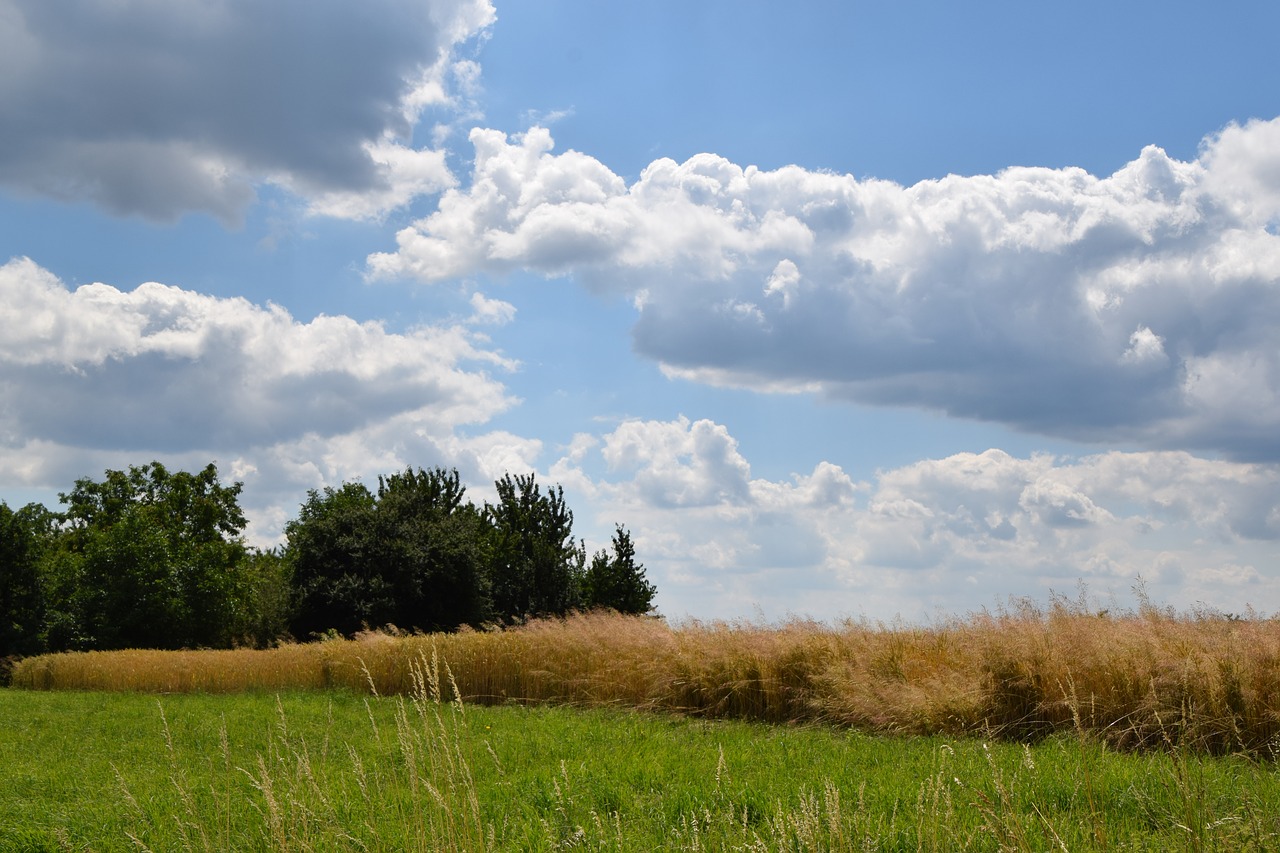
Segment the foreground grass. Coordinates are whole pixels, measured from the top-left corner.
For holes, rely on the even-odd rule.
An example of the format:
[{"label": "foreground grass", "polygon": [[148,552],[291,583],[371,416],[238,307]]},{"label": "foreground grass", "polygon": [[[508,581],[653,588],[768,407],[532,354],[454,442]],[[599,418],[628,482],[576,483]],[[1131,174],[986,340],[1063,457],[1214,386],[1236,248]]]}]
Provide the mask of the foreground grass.
[{"label": "foreground grass", "polygon": [[1061,735],[1031,746],[934,737],[884,738],[826,727],[770,726],[603,709],[583,710],[523,706],[467,707],[433,702],[429,668],[411,698],[367,698],[348,691],[273,694],[148,696],[129,693],[0,691],[0,850],[82,850],[906,850],[1266,850],[1280,847],[1280,774],[1273,765],[1237,758],[1207,758],[1183,750],[1133,755]]}]

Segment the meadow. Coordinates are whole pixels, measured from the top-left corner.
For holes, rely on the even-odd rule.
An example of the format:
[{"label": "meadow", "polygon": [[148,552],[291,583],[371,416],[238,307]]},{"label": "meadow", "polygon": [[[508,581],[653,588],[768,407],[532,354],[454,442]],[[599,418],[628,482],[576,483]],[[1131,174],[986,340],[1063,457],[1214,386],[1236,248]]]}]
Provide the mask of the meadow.
[{"label": "meadow", "polygon": [[1280,847],[1280,707],[1280,625],[1274,620],[1144,608],[1121,614],[1090,611],[1083,603],[1058,600],[1045,609],[1026,604],[932,626],[688,624],[674,627],[653,619],[590,615],[527,625],[519,630],[423,636],[375,634],[261,651],[100,652],[30,658],[16,665],[13,690],[0,691],[0,850],[144,850],[1265,850]]}]

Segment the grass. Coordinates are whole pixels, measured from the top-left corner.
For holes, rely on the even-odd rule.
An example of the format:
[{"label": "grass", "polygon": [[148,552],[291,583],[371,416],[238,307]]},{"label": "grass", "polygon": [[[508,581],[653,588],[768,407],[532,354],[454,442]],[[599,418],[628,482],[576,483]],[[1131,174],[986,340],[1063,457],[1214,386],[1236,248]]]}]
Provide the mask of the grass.
[{"label": "grass", "polygon": [[1138,611],[1113,614],[1057,598],[1045,609],[1025,603],[932,626],[687,624],[595,614],[527,625],[519,630],[415,637],[383,633],[264,651],[93,653],[43,656],[18,662],[12,676],[19,689],[0,691],[0,850],[880,850],[1280,850],[1280,622],[1202,612],[1181,615],[1144,604]]},{"label": "grass", "polygon": [[431,701],[429,682],[416,697],[369,698],[351,692],[150,696],[126,693],[0,691],[0,849],[7,850],[680,850],[1268,850],[1280,843],[1280,776],[1274,767],[1240,758],[1210,758],[1185,752],[1124,754],[1070,737],[1054,737],[1033,746],[934,737],[888,738],[817,726],[771,726],[604,709],[580,710],[537,706],[460,707]]},{"label": "grass", "polygon": [[158,652],[146,651],[53,655],[21,660],[13,671],[13,684],[26,688],[203,692],[342,688],[405,696],[413,690],[412,663],[434,649],[455,671],[460,694],[468,703],[547,702],[587,707],[626,707],[768,722],[822,722],[887,734],[971,735],[1028,742],[1066,731],[1124,749],[1187,747],[1206,753],[1269,756],[1280,741],[1280,620],[1230,617],[1208,612],[1177,614],[1148,605],[1128,614],[1092,611],[1084,602],[1055,599],[1047,609],[1026,603],[929,627],[794,622],[778,626],[712,623],[672,627],[659,620],[594,614],[530,624],[519,630],[422,637],[381,634],[259,651]]}]

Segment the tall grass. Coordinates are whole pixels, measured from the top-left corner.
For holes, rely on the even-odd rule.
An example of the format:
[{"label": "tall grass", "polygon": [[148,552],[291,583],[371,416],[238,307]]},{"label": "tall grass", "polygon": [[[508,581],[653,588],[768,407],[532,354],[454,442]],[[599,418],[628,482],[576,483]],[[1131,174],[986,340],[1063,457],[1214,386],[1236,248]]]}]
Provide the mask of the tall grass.
[{"label": "tall grass", "polygon": [[1131,613],[1094,612],[1082,602],[1056,599],[1046,608],[1025,602],[928,627],[848,622],[834,626],[800,620],[773,626],[744,623],[691,623],[675,627],[655,619],[593,614],[536,622],[514,630],[414,637],[380,633],[264,651],[190,652],[138,651],[49,655],[20,661],[13,673],[14,686],[41,689],[82,689],[172,692],[345,688],[388,695],[412,693],[414,661],[436,653],[457,676],[448,697],[477,703],[546,702],[588,706],[619,706],[765,721],[824,721],[876,732],[966,734],[1033,740],[1057,731],[1072,731],[1125,750],[1185,746],[1206,752],[1268,754],[1280,746],[1280,621],[1253,617],[1242,619],[1201,611],[1182,615],[1146,604]]}]

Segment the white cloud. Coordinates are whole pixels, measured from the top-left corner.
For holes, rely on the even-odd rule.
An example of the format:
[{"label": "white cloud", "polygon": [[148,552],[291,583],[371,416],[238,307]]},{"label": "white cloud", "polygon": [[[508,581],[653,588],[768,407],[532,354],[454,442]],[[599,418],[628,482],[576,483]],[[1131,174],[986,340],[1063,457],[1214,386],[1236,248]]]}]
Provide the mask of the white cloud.
[{"label": "white cloud", "polygon": [[704,420],[692,423],[683,418],[671,423],[626,421],[604,439],[602,455],[611,472],[630,472],[633,483],[649,503],[668,507],[691,507],[742,503],[749,498],[749,467],[737,449],[737,443],[723,426]]},{"label": "white cloud", "polygon": [[506,431],[494,431],[478,437],[456,437],[443,445],[453,465],[476,474],[478,479],[486,485],[508,473],[517,474],[534,470],[537,458],[543,449],[541,440],[522,437]]},{"label": "white cloud", "polygon": [[[825,619],[843,614],[919,618],[939,610],[954,613],[997,603],[1010,594],[1028,594],[1044,600],[1050,590],[1067,591],[1083,579],[1095,594],[1129,600],[1130,588],[1141,576],[1157,600],[1184,607],[1200,602],[1236,612],[1251,604],[1263,610],[1280,608],[1280,577],[1256,567],[1273,565],[1280,534],[1280,468],[1211,460],[1179,452],[1108,453],[1079,459],[1017,458],[998,450],[927,460],[877,473],[872,483],[856,483],[830,460],[782,482],[756,478],[724,425],[682,418],[672,421],[628,421],[598,438],[582,436],[549,472],[576,498],[585,498],[595,517],[579,519],[607,531],[620,520],[631,528],[668,613],[734,617],[758,608],[771,618],[784,616],[783,606]],[[606,465],[604,477],[587,474],[597,456]]]},{"label": "white cloud", "polygon": [[469,434],[515,402],[489,370],[505,371],[514,365],[464,326],[421,327],[400,333],[342,316],[322,316],[301,324],[278,306],[261,307],[242,299],[223,299],[150,282],[127,292],[101,283],[70,290],[31,260],[17,259],[0,268],[0,410],[0,483],[64,488],[77,478],[155,458],[201,467],[214,457],[242,472],[259,531],[266,529],[304,490],[354,477],[374,477],[409,465],[452,465],[483,482],[497,466],[529,466],[539,444],[503,433]]},{"label": "white cloud", "polygon": [[[456,180],[448,168],[443,151],[411,148],[387,138],[377,143],[365,143],[364,148],[379,177],[374,187],[351,190],[323,191],[313,196],[308,205],[308,213],[347,219],[378,219],[389,211],[406,206],[417,197],[439,192],[456,184]],[[305,189],[299,191],[285,178],[277,181],[305,196]]]},{"label": "white cloud", "polygon": [[70,290],[34,263],[22,258],[0,267],[0,325],[8,331],[0,346],[0,371],[8,390],[0,409],[22,434],[80,446],[225,448],[268,443],[304,434],[335,435],[408,411],[429,408],[431,418],[444,425],[482,422],[509,404],[502,385],[464,364],[510,367],[510,362],[494,352],[479,349],[462,328],[419,328],[403,334],[388,334],[380,324],[324,315],[300,324],[279,306],[258,307],[243,299],[221,299],[150,282],[126,293],[101,283]]},{"label": "white cloud", "polygon": [[1252,225],[1276,224],[1280,211],[1280,121],[1262,121],[1254,119],[1244,125],[1232,124],[1205,141],[1201,158],[1208,165],[1207,184],[1214,196],[1227,202],[1241,220]]},{"label": "white cloud", "polygon": [[793,293],[800,280],[800,274],[796,264],[789,259],[782,259],[777,265],[769,276],[764,291],[766,295],[782,295],[784,307],[789,307],[791,302]]},{"label": "white cloud", "polygon": [[455,69],[454,48],[482,32],[495,18],[490,0],[374,0],[356,5],[283,0],[266,4],[245,0],[121,0],[109,3],[81,0],[52,4],[38,0],[0,0],[0,110],[9,126],[22,129],[0,140],[0,184],[16,191],[97,204],[112,212],[172,221],[188,211],[205,211],[234,224],[263,181],[283,186],[308,199],[312,213],[372,219],[420,194],[438,192],[454,182],[439,151],[411,149],[406,143],[425,108],[453,108],[449,82],[467,82]]},{"label": "white cloud", "polygon": [[1139,365],[1146,364],[1162,365],[1168,362],[1168,358],[1163,345],[1163,339],[1153,333],[1149,328],[1141,326],[1130,337],[1130,346],[1121,357],[1122,362]]},{"label": "white cloud", "polygon": [[511,138],[490,129],[471,132],[476,155],[470,187],[445,192],[436,211],[397,235],[398,250],[369,257],[372,276],[411,276],[427,282],[521,269],[574,277],[593,289],[628,293],[636,307],[635,346],[673,375],[753,388],[818,387],[826,394],[873,404],[920,406],[1078,440],[1133,442],[1155,448],[1206,448],[1242,458],[1280,459],[1280,249],[1280,173],[1275,154],[1279,120],[1230,127],[1206,140],[1198,160],[1181,163],[1152,145],[1113,175],[1099,178],[1078,169],[1012,168],[993,176],[949,177],[909,186],[789,167],[766,172],[702,153],[682,163],[657,159],[630,185],[598,161],[577,151],[554,154],[550,134],[540,127]]},{"label": "white cloud", "polygon": [[516,312],[515,306],[502,300],[486,298],[482,293],[477,292],[472,294],[470,301],[473,312],[471,323],[491,325],[504,325],[509,323],[514,319]]}]

